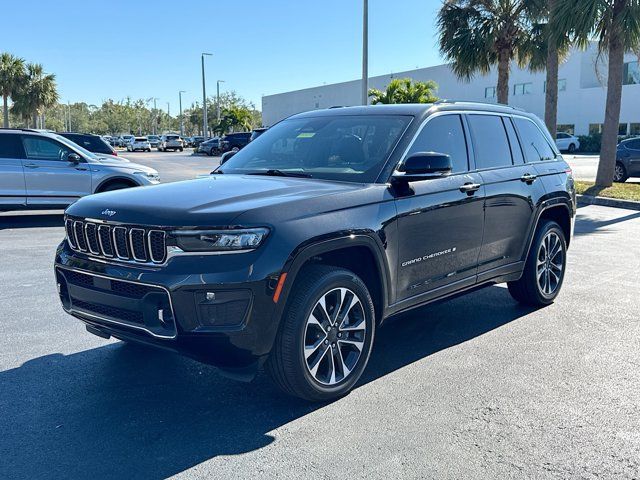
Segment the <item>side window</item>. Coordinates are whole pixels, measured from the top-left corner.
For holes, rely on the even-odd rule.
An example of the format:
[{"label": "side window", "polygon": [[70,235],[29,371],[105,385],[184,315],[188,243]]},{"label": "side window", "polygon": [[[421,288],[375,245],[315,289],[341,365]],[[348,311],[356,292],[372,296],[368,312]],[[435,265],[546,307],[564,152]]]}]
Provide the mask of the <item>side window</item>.
[{"label": "side window", "polygon": [[23,158],[23,149],[21,144],[19,135],[15,134],[0,134],[0,158],[8,158],[19,159]]},{"label": "side window", "polygon": [[26,156],[26,158],[34,160],[42,160],[67,161],[67,157],[70,152],[67,148],[55,141],[47,138],[28,136],[22,138]]},{"label": "side window", "polygon": [[473,141],[477,169],[484,169],[511,166],[513,163],[511,155],[511,151],[504,124],[501,117],[496,115],[482,115],[470,114],[467,117]]},{"label": "side window", "polygon": [[515,117],[514,121],[519,133],[525,156],[526,162],[536,162],[555,159],[555,153],[538,127],[530,120],[523,118]]},{"label": "side window", "polygon": [[519,141],[514,127],[510,118],[506,117],[503,117],[503,121],[507,132],[513,160],[515,164],[524,164],[524,158],[521,145]]},{"label": "side window", "polygon": [[640,150],[640,140],[633,140],[628,142],[627,141],[626,145],[628,149],[636,150]]},{"label": "side window", "polygon": [[418,136],[408,152],[408,155],[418,152],[436,152],[446,154],[450,156],[452,163],[452,173],[468,172],[468,157],[465,136],[460,115],[453,115],[447,115],[439,116],[429,120]]}]

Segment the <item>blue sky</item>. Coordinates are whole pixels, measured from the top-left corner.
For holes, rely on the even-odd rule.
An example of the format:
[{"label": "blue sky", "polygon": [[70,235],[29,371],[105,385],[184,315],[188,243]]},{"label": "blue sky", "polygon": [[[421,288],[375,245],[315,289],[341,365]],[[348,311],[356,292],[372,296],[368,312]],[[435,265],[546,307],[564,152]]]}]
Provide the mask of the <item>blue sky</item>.
[{"label": "blue sky", "polygon": [[[61,100],[99,104],[104,99],[142,98],[159,97],[158,106],[164,108],[170,102],[172,115],[178,111],[178,90],[184,90],[183,107],[201,97],[200,52],[207,51],[215,55],[206,59],[207,91],[214,94],[216,79],[224,79],[221,89],[232,89],[260,107],[261,96],[328,83],[355,79],[361,75],[361,0],[281,0],[215,1],[193,0],[172,1],[120,0],[24,0],[4,2],[0,49],[44,65],[46,71],[57,75]],[[435,16],[441,0],[369,0],[369,72],[371,76],[442,63],[436,44]]]}]

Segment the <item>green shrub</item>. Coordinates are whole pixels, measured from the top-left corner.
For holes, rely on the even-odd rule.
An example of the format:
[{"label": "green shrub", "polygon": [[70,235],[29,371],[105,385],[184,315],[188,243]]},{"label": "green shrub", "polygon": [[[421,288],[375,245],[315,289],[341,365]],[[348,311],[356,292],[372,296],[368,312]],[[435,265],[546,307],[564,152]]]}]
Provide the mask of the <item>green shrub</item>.
[{"label": "green shrub", "polygon": [[580,151],[583,152],[595,153],[599,153],[601,148],[601,139],[602,137],[600,133],[595,133],[588,135],[582,135],[578,137],[580,144]]}]

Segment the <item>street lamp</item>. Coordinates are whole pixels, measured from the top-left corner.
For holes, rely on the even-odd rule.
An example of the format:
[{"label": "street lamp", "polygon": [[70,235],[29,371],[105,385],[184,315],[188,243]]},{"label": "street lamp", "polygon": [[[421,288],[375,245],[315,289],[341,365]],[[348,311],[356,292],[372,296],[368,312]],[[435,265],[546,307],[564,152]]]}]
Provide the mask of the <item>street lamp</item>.
[{"label": "street lamp", "polygon": [[217,80],[217,106],[216,104],[217,110],[217,122],[219,125],[220,121],[220,83],[224,83],[226,81],[222,80]]},{"label": "street lamp", "polygon": [[368,0],[363,0],[363,39],[362,62],[362,105],[368,105]]},{"label": "street lamp", "polygon": [[182,93],[186,93],[186,91],[179,91],[179,111],[180,131],[180,136],[183,137],[184,135],[184,128],[182,110],[182,99],[181,97]]},{"label": "street lamp", "polygon": [[203,101],[203,134],[205,142],[208,137],[207,109],[206,96],[205,78],[204,59],[205,56],[212,56],[212,54],[205,52],[201,54],[202,79]]},{"label": "street lamp", "polygon": [[152,98],[154,103],[153,122],[153,134],[156,135],[157,133],[156,129],[157,125],[157,106],[156,102],[158,99],[159,98],[155,97],[153,98]]}]

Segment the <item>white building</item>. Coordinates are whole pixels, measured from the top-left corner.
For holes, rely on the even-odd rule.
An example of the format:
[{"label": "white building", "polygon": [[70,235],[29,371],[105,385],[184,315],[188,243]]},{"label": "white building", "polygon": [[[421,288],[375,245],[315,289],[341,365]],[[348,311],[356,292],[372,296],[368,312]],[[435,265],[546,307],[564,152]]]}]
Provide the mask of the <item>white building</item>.
[{"label": "white building", "polygon": [[[559,67],[558,130],[583,135],[600,130],[604,121],[606,97],[606,79],[607,71],[606,56],[599,56],[595,43],[586,51],[574,50],[566,61]],[[337,106],[359,105],[361,96],[361,80],[355,80],[266,96],[262,97],[262,110],[264,126],[269,126],[290,115],[300,112]],[[439,85],[437,96],[444,99],[495,102],[497,75],[495,69],[487,75],[477,75],[469,82],[459,81],[447,64],[369,78],[369,87],[383,90],[392,78],[409,78],[420,81],[433,80]],[[513,64],[511,69],[509,91],[509,104],[526,110],[544,118],[545,85],[545,73],[532,73]],[[625,58],[623,95],[620,122],[620,135],[640,135],[640,72],[637,55],[627,54]]]}]

